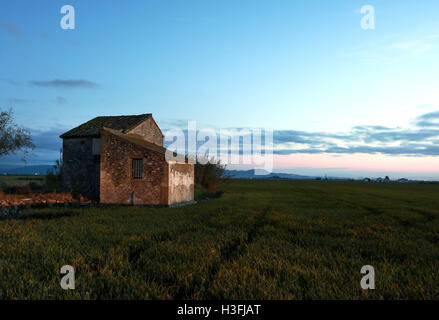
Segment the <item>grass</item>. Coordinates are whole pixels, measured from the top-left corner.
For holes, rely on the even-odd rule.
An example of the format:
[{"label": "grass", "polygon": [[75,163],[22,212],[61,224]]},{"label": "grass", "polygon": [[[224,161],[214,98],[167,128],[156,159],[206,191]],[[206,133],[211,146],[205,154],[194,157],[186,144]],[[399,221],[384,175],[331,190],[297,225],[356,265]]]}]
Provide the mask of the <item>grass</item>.
[{"label": "grass", "polygon": [[[116,206],[95,208],[58,208],[29,210],[17,219],[0,220],[0,299],[129,299],[409,299],[439,299],[439,184],[379,184],[356,182],[322,181],[290,181],[230,180],[221,197],[193,206],[177,208],[145,208]],[[74,265],[76,276],[76,290],[63,291],[60,286],[60,267],[66,264]],[[376,276],[376,290],[362,290],[360,285],[362,265],[374,265]]]},{"label": "grass", "polygon": [[19,187],[28,186],[30,182],[39,185],[43,185],[45,182],[45,176],[25,175],[0,175],[0,187],[4,188],[11,187]]},{"label": "grass", "polygon": [[50,178],[54,176],[46,175],[0,175],[0,193],[15,195],[18,194],[43,193],[50,193],[56,191],[63,191],[59,181]]}]

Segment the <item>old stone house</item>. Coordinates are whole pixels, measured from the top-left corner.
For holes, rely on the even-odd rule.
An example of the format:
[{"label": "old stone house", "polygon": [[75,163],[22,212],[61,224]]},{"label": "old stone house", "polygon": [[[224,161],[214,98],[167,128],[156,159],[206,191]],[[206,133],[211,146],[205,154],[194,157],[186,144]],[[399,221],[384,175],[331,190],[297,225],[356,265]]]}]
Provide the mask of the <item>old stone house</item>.
[{"label": "old stone house", "polygon": [[66,132],[59,137],[63,139],[63,157],[62,182],[65,189],[72,192],[79,193],[88,198],[102,203],[168,205],[193,201],[194,197],[194,165],[187,162],[166,161],[165,154],[167,149],[163,147],[163,134],[150,113],[130,116],[105,116],[97,117]]}]

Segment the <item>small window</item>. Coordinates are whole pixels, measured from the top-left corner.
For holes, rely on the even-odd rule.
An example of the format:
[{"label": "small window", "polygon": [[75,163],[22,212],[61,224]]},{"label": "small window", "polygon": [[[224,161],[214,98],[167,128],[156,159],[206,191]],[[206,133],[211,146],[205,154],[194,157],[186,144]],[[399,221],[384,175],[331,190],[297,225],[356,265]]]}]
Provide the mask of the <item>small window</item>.
[{"label": "small window", "polygon": [[132,177],[135,179],[141,179],[142,177],[143,166],[143,162],[142,159],[133,159],[132,162]]}]

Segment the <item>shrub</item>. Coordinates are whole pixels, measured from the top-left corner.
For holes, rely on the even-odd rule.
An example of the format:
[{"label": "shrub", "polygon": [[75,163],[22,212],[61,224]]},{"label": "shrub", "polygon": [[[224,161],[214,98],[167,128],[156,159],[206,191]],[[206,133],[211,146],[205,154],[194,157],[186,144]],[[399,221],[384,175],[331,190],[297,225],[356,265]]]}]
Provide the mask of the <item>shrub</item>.
[{"label": "shrub", "polygon": [[227,177],[223,176],[227,165],[222,165],[220,161],[213,158],[209,159],[207,155],[205,155],[200,158],[197,157],[197,160],[194,166],[195,176],[195,183],[200,185],[205,188],[209,192],[217,192],[219,186]]},{"label": "shrub", "polygon": [[17,187],[16,192],[17,193],[23,195],[30,195],[32,194],[32,190],[28,184],[27,186],[23,186]]}]

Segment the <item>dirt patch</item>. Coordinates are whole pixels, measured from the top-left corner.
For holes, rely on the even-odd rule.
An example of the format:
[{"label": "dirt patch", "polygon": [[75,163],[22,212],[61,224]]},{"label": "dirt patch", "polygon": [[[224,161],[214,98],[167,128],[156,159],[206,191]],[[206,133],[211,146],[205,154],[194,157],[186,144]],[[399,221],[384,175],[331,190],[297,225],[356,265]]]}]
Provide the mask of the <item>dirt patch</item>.
[{"label": "dirt patch", "polygon": [[5,194],[0,190],[0,207],[9,206],[20,206],[24,205],[47,204],[52,204],[75,203],[90,203],[92,202],[80,195],[75,196],[70,193],[59,193],[55,192],[49,193],[43,193],[9,194]]}]

